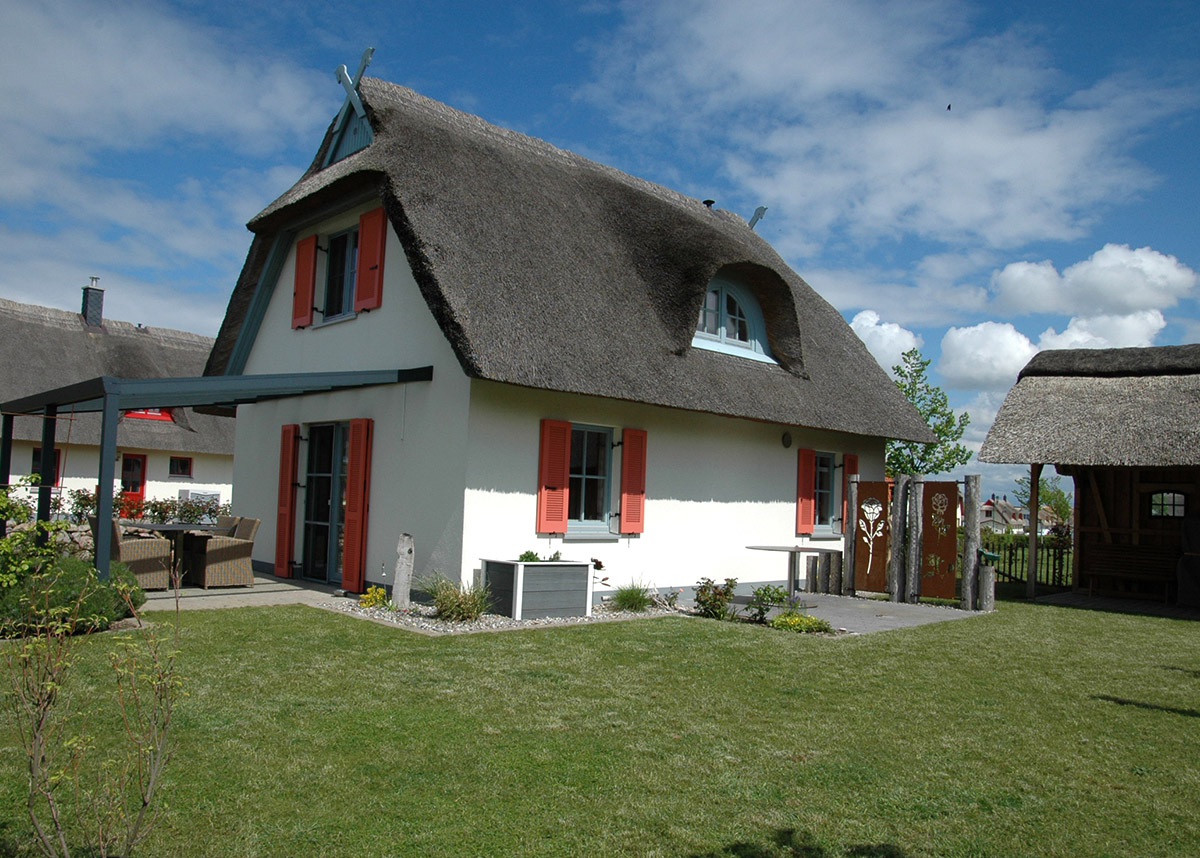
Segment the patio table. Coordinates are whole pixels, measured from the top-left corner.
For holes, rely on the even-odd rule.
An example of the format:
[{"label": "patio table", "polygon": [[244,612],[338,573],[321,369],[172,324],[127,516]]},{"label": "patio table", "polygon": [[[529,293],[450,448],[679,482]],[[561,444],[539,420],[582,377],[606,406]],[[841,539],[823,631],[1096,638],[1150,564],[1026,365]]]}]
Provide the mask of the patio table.
[{"label": "patio table", "polygon": [[752,545],[747,549],[757,550],[785,552],[789,554],[788,563],[788,593],[792,594],[802,591],[808,583],[806,571],[801,570],[800,555],[807,553],[821,555],[843,554],[841,548],[832,548],[794,545],[790,546],[774,546]]},{"label": "patio table", "polygon": [[180,574],[179,565],[182,553],[182,542],[184,534],[191,532],[215,532],[220,528],[215,524],[185,523],[178,522],[164,523],[138,521],[121,519],[119,523],[122,527],[159,533],[172,541],[172,581]]}]

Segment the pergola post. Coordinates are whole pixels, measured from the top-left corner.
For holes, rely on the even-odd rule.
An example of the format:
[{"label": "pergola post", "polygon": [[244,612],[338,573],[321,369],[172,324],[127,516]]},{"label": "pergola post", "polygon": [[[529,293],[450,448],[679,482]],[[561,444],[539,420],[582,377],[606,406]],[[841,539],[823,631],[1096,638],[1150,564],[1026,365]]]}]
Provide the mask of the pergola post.
[{"label": "pergola post", "polygon": [[[53,404],[45,405],[42,429],[41,450],[37,510],[37,522],[49,522],[51,518],[51,503],[54,484],[55,459],[54,454],[56,436],[57,406]],[[40,529],[36,538],[37,545],[45,545],[49,536],[47,531]]]},{"label": "pergola post", "polygon": [[1039,490],[1040,486],[1040,476],[1043,467],[1043,463],[1032,463],[1030,474],[1028,555],[1026,593],[1027,598],[1031,600],[1036,597],[1037,550],[1038,540],[1037,535],[1040,504]]},{"label": "pergola post", "polygon": [[96,529],[94,563],[100,580],[107,581],[109,576],[112,545],[113,482],[114,478],[117,434],[119,412],[115,398],[106,393],[103,399],[96,508],[97,525]]},{"label": "pergola post", "polygon": [[[14,415],[5,413],[0,420],[0,480],[5,486],[9,485],[11,472],[11,455],[14,430]],[[7,536],[7,521],[5,516],[0,515],[0,537]]]}]

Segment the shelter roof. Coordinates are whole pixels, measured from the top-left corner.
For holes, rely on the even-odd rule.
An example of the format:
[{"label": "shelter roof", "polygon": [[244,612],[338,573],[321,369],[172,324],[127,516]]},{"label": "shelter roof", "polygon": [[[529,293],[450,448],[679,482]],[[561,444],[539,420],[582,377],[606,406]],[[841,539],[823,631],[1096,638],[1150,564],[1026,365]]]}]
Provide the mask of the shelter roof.
[{"label": "shelter roof", "polygon": [[979,453],[980,461],[999,463],[1049,463],[1065,465],[1162,467],[1200,465],[1200,345],[1093,350],[1085,349],[1041,352],[1032,359],[1009,392]]}]

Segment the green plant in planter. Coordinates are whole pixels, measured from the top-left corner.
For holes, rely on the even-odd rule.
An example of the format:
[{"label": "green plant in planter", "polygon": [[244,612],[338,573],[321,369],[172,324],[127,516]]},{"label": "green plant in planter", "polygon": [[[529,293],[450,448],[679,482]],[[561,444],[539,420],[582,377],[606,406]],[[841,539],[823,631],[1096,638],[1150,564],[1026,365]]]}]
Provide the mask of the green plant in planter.
[{"label": "green plant in planter", "polygon": [[527,550],[518,556],[518,562],[525,563],[536,562],[540,562],[541,559],[535,551]]}]

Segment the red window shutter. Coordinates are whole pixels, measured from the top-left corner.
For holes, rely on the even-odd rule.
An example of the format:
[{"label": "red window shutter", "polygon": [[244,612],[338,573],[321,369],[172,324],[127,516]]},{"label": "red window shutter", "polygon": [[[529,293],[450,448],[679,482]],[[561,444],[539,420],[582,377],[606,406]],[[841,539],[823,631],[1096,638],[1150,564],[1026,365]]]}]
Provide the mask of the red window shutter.
[{"label": "red window shutter", "polygon": [[850,475],[857,475],[859,472],[858,455],[846,453],[843,457],[842,499],[841,512],[841,529],[844,534],[847,524],[848,504],[848,484]]},{"label": "red window shutter", "polygon": [[816,464],[815,451],[810,449],[798,449],[797,481],[797,513],[796,530],[797,534],[813,534],[815,519],[815,476]]},{"label": "red window shutter", "polygon": [[536,533],[565,533],[567,528],[571,431],[571,422],[543,418],[541,427],[539,458]]},{"label": "red window shutter", "polygon": [[625,534],[642,533],[644,529],[645,487],[647,451],[647,431],[638,429],[624,429],[622,435],[622,455],[620,521],[620,533]]},{"label": "red window shutter", "polygon": [[292,574],[292,565],[294,554],[294,544],[296,501],[296,490],[300,429],[299,424],[287,424],[282,427],[280,451],[275,556],[275,574],[280,577],[289,578]]},{"label": "red window shutter", "polygon": [[291,325],[293,329],[309,326],[313,321],[313,314],[316,266],[317,235],[312,235],[297,241],[292,318]]},{"label": "red window shutter", "polygon": [[384,209],[381,207],[363,214],[359,221],[359,254],[357,263],[354,308],[355,312],[374,309],[381,306],[383,286],[384,257],[388,223]]},{"label": "red window shutter", "polygon": [[345,591],[359,593],[363,591],[365,578],[366,540],[369,509],[371,454],[373,435],[373,420],[366,418],[350,420],[348,437],[346,502],[344,528],[342,586]]}]

